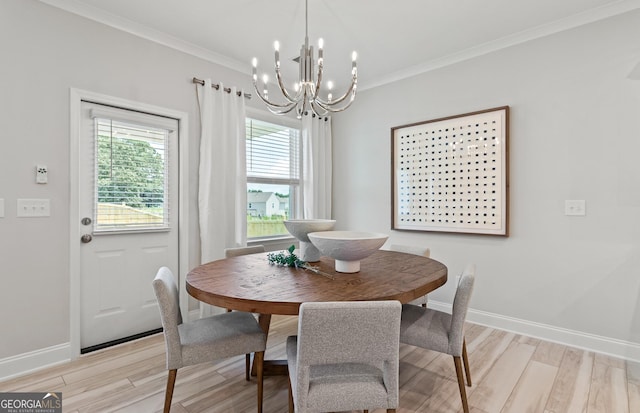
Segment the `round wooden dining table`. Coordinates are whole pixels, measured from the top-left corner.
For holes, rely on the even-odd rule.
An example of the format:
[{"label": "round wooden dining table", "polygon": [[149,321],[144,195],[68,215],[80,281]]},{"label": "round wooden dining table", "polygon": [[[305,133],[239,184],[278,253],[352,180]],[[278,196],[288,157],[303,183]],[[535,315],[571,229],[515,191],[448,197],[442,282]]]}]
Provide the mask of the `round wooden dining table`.
[{"label": "round wooden dining table", "polygon": [[[260,325],[268,335],[272,315],[297,315],[301,304],[305,302],[390,300],[397,300],[404,304],[425,295],[446,283],[448,271],[445,265],[435,260],[421,256],[393,251],[379,250],[361,261],[360,271],[356,273],[342,273],[335,271],[333,259],[323,256],[319,262],[309,263],[313,270],[276,266],[268,262],[267,253],[259,253],[222,259],[203,264],[191,270],[186,276],[186,289],[190,295],[200,301],[226,309],[258,313]],[[281,361],[265,361],[264,374],[286,374],[286,364]]]}]

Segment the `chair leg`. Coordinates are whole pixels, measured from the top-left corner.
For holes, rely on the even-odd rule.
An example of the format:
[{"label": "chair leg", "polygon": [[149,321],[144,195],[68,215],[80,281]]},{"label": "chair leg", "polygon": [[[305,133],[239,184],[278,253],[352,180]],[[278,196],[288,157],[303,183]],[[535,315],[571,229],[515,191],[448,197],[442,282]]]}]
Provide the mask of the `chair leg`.
[{"label": "chair leg", "polygon": [[169,413],[170,411],[171,404],[173,392],[177,374],[177,369],[173,369],[168,371],[168,375],[167,380],[165,396],[164,408],[163,413]]},{"label": "chair leg", "polygon": [[250,354],[247,353],[245,356],[245,377],[246,381],[250,381]]},{"label": "chair leg", "polygon": [[254,363],[257,368],[257,379],[258,383],[257,396],[258,400],[257,404],[258,408],[258,413],[262,413],[263,405],[263,371],[264,355],[264,351],[259,352],[255,352],[254,357]]},{"label": "chair leg", "polygon": [[289,408],[289,413],[294,413],[294,405],[290,377],[288,377],[288,384]]},{"label": "chair leg", "polygon": [[463,369],[461,359],[459,356],[453,356],[456,372],[459,389],[462,401],[463,409],[464,413],[469,413],[469,409],[467,401],[465,386],[462,369]]},{"label": "chair leg", "polygon": [[470,388],[472,385],[468,358],[466,346],[466,340],[463,339],[462,357],[466,374],[467,384]]}]

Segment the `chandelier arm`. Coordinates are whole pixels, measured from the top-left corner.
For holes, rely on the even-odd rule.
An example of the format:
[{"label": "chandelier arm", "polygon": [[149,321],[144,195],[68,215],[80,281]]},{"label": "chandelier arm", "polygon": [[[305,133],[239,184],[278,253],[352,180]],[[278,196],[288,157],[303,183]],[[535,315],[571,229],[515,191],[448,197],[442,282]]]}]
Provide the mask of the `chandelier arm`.
[{"label": "chandelier arm", "polygon": [[321,60],[318,65],[317,82],[316,80],[315,86],[315,90],[313,94],[313,100],[315,100],[318,98],[322,79],[323,69],[323,65]]},{"label": "chandelier arm", "polygon": [[324,105],[321,103],[316,101],[315,104],[317,105],[328,112],[335,113],[341,112],[345,110],[350,107],[354,100],[355,99],[351,99],[348,103],[341,107],[328,106]]},{"label": "chandelier arm", "polygon": [[350,106],[355,99],[355,94],[353,94],[349,100],[341,106],[337,106],[339,105],[333,103],[329,103],[319,100],[320,99],[315,100],[315,104],[329,111],[334,112],[338,112],[342,111]]},{"label": "chandelier arm", "polygon": [[307,100],[308,102],[307,95],[307,91],[305,86],[304,91],[301,101],[302,103],[300,106],[300,113],[303,114],[307,111]]},{"label": "chandelier arm", "polygon": [[286,114],[290,112],[295,108],[298,106],[296,105],[292,105],[292,106],[285,109],[280,109],[274,108],[268,105],[266,105],[268,110],[272,113],[278,115],[282,115]]},{"label": "chandelier arm", "polygon": [[354,89],[348,102],[344,105],[340,107],[336,107],[338,102],[330,102],[332,103],[325,102],[320,99],[315,99],[315,103],[326,111],[334,113],[343,111],[347,109],[352,104],[355,99],[356,94],[356,90]]},{"label": "chandelier arm", "polygon": [[316,99],[326,106],[330,106],[335,105],[340,103],[346,99],[351,95],[353,94],[352,101],[355,96],[355,90],[357,86],[357,77],[355,74],[352,78],[352,81],[350,86],[344,95],[330,102],[324,101],[321,99]]},{"label": "chandelier arm", "polygon": [[254,79],[253,83],[255,91],[258,96],[267,106],[274,114],[274,110],[278,111],[282,114],[288,113],[295,107],[297,102],[293,102],[286,104],[280,104],[274,103],[268,100],[260,91],[255,80]]},{"label": "chandelier arm", "polygon": [[280,69],[277,66],[275,70],[277,82],[281,92],[287,101],[294,104],[300,101],[302,94],[300,89],[293,98],[286,89],[283,82]]},{"label": "chandelier arm", "polygon": [[[320,105],[318,105],[317,102],[313,101],[312,100],[310,105],[314,114],[319,117],[323,117],[327,115],[328,115],[329,112],[330,111]],[[319,111],[317,107],[315,106],[319,106],[322,111]]]}]

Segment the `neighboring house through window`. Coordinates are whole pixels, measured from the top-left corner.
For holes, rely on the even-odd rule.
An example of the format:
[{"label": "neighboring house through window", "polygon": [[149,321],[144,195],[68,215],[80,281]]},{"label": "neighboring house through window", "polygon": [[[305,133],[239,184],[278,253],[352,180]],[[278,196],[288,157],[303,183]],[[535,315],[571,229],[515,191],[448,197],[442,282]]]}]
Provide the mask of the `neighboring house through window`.
[{"label": "neighboring house through window", "polygon": [[299,188],[300,184],[301,158],[300,132],[299,127],[294,127],[292,122],[285,118],[280,118],[264,120],[262,116],[258,119],[252,116],[246,118],[246,153],[247,175],[247,240],[254,240],[274,238],[290,235],[282,222],[287,219],[296,218],[300,194]]}]

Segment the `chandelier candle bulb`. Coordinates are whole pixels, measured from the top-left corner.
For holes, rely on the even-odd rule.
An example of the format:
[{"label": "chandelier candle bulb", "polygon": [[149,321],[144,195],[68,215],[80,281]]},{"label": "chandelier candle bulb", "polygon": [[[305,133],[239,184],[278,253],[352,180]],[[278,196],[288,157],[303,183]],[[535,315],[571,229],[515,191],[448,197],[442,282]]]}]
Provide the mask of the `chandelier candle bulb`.
[{"label": "chandelier candle bulb", "polygon": [[275,59],[276,69],[278,69],[280,68],[280,64],[279,49],[280,46],[278,41],[275,41],[274,44],[275,55]]},{"label": "chandelier candle bulb", "polygon": [[254,57],[252,60],[252,64],[253,66],[252,71],[252,75],[254,83],[257,82],[257,59]]}]

